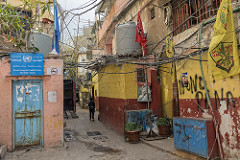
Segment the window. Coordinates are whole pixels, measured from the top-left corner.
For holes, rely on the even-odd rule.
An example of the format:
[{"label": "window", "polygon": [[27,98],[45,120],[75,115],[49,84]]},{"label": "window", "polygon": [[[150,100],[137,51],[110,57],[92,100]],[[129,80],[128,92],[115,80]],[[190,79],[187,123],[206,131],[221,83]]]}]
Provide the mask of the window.
[{"label": "window", "polygon": [[137,68],[137,82],[145,82],[145,70],[142,68]]},{"label": "window", "polygon": [[[195,25],[202,22],[203,20],[208,18],[217,14],[218,9],[220,5],[221,0],[208,0],[207,3],[204,4],[205,1],[203,0],[174,0],[170,3],[172,4],[173,12],[172,11],[173,21],[174,35],[175,35],[184,31],[189,28],[190,28]],[[188,18],[189,18],[183,25],[182,25],[181,24]],[[180,27],[178,28],[177,28],[179,25],[181,25]],[[190,18],[189,17],[190,15],[192,17]],[[201,8],[201,9],[198,8],[202,7]]]},{"label": "window", "polygon": [[155,17],[155,9],[153,8],[150,10],[151,14],[151,19],[154,19]]}]

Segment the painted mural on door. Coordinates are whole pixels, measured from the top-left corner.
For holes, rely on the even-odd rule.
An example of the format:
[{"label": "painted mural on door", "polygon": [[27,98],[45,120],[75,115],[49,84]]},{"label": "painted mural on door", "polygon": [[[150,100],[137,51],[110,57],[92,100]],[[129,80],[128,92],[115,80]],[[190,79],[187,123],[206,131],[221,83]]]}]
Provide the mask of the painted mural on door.
[{"label": "painted mural on door", "polygon": [[13,123],[14,127],[13,131],[14,138],[13,136],[14,146],[16,148],[28,146],[38,146],[42,145],[42,100],[43,102],[42,93],[42,81],[40,80],[16,80],[18,81],[13,81]]}]

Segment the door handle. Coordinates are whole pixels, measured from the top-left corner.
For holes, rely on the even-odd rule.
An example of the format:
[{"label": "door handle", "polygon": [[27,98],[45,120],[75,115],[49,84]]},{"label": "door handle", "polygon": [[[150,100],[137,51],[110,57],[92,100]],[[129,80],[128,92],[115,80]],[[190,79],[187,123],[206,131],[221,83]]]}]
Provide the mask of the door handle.
[{"label": "door handle", "polygon": [[185,136],[183,139],[183,142],[185,142],[192,137],[189,136]]}]

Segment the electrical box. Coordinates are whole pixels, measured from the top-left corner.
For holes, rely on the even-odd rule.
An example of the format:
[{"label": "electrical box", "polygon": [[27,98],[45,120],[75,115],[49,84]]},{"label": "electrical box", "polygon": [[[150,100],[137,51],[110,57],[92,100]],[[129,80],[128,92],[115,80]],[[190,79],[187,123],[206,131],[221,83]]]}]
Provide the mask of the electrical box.
[{"label": "electrical box", "polygon": [[186,118],[174,117],[173,120],[174,138],[174,142],[175,148],[184,151],[206,158],[210,159],[218,157],[218,145],[214,127],[212,119],[191,118]]}]

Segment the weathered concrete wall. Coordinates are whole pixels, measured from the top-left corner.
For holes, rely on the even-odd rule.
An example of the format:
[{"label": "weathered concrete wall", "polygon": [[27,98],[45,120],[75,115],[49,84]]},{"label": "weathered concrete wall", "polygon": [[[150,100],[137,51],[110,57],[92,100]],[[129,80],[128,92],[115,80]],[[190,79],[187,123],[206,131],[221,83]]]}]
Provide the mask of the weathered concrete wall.
[{"label": "weathered concrete wall", "polygon": [[[137,102],[137,80],[136,65],[126,64],[121,66],[109,65],[101,71],[104,72],[113,73],[117,73],[134,72],[127,74],[110,74],[102,73],[98,74],[98,77],[93,78],[93,82],[99,82],[94,85],[94,87],[97,91],[97,95],[95,100],[97,108],[99,107],[100,114],[102,122],[121,133],[123,133],[124,129],[124,110],[128,110],[147,109],[147,103],[141,103]],[[150,109],[152,109],[153,113],[158,115],[158,117],[162,115],[160,99],[160,86],[157,80],[157,74],[156,70],[151,70],[149,76],[149,81],[152,85],[152,96],[153,100],[150,104]]]},{"label": "weathered concrete wall", "polygon": [[[111,25],[110,25],[113,21],[114,19],[126,5],[127,4],[129,0],[116,0],[116,1],[105,20],[100,30],[99,29],[98,37],[100,41],[100,46],[104,46],[104,44],[110,44],[109,40],[112,41],[112,53],[116,55],[116,46],[114,34],[115,34],[115,25],[117,24],[121,24],[129,21],[133,21],[136,22],[137,20],[137,16],[138,12],[140,13],[142,22],[143,23],[144,31],[147,35],[148,45],[154,44],[164,38],[171,29],[173,27],[167,27],[164,22],[165,21],[164,16],[164,10],[161,8],[155,6],[159,5],[157,0],[139,0],[135,2],[125,14],[123,14],[119,20]],[[158,53],[162,51],[162,45],[160,45],[153,51],[157,53]],[[155,18],[151,20],[151,9],[154,8],[155,10]],[[149,46],[148,51],[152,50]],[[108,51],[105,52],[109,53]]]},{"label": "weathered concrete wall", "polygon": [[[202,54],[203,71],[206,81],[211,103],[211,107],[208,104],[204,87],[203,80],[203,76],[201,72],[200,64],[198,60],[199,56],[189,57],[191,58],[177,62],[177,75],[179,94],[179,104],[180,116],[184,117],[203,118],[215,116],[216,120],[219,125],[219,131],[221,142],[222,147],[226,158],[230,158],[228,157],[239,159],[240,157],[239,150],[240,146],[239,127],[240,120],[239,107],[240,103],[239,99],[240,95],[239,89],[240,87],[240,83],[239,74],[232,77],[220,80],[214,80],[211,71],[209,70],[207,58],[207,52]],[[175,44],[179,44],[183,49],[177,49],[177,53],[186,54],[195,51],[191,49],[187,50],[183,48],[196,47],[198,47],[198,42],[199,38],[198,31],[200,26],[198,25],[174,37]],[[213,32],[213,28],[208,25],[203,28],[202,37],[201,41],[202,43],[201,47],[209,46]],[[187,73],[187,86],[183,86],[181,78],[181,73]],[[210,111],[212,106],[213,113]],[[208,134],[214,134],[213,132]],[[182,40],[182,44],[180,43]]]},{"label": "weathered concrete wall", "polygon": [[[155,44],[166,36],[168,32],[170,32],[172,27],[171,26],[167,28],[167,27],[164,22],[164,10],[161,8],[155,6],[158,6],[158,1],[156,0],[139,0],[135,2],[135,3],[127,12],[117,23],[121,24],[125,22],[132,21],[136,22],[138,13],[139,11],[144,28],[144,32],[147,33],[147,42],[148,40],[147,47],[147,53],[149,53],[152,49],[153,44]],[[163,87],[160,87],[161,97],[159,93],[158,98],[162,102],[158,105],[161,106],[163,112],[163,116],[168,116],[166,117],[172,118],[173,116],[173,85],[171,79],[171,75],[170,73],[166,73],[167,69],[161,69],[160,74],[160,85]],[[152,52],[161,54],[160,53],[162,50],[162,45],[160,45]],[[151,10],[154,6],[155,12],[155,18],[151,20]],[[171,64],[167,65],[163,67],[167,67],[171,68]],[[112,52],[115,53],[115,51]],[[115,48],[117,47],[112,47]]]},{"label": "weathered concrete wall", "polygon": [[[164,22],[164,11],[161,7],[155,7],[159,5],[157,0],[139,0],[134,3],[134,4],[127,12],[127,14],[124,14],[121,19],[117,22],[121,24],[125,22],[132,21],[137,22],[137,16],[139,11],[143,25],[144,31],[144,33],[147,33],[147,39],[148,41],[147,46],[151,46],[150,45],[159,41],[163,39],[171,29],[171,27],[167,28]],[[159,45],[154,51],[154,53],[158,53],[162,51],[162,45]],[[155,18],[151,19],[151,9],[154,8],[155,12]],[[151,51],[152,47],[148,47],[146,51]]]},{"label": "weathered concrete wall", "polygon": [[172,78],[170,73],[168,73],[169,69],[167,69],[164,67],[170,68],[173,66],[170,64],[165,64],[167,65],[162,65],[160,68],[160,75],[159,75],[161,90],[161,99],[162,113],[165,118],[166,116],[171,119],[173,118],[173,89]]},{"label": "weathered concrete wall", "polygon": [[[123,75],[117,75],[99,74],[95,78],[94,82],[99,82],[94,84],[94,88],[97,89],[97,95],[95,100],[97,108],[100,108],[101,119],[102,121],[121,132],[123,132],[124,112],[125,109],[147,109],[147,103],[137,103],[137,83],[136,72],[135,74]],[[164,10],[155,6],[159,5],[157,0],[143,0],[135,1],[133,5],[123,14],[120,16],[121,18],[110,26],[114,17],[118,16],[118,13],[115,5],[118,4],[119,12],[126,4],[119,0],[117,0],[114,5],[99,32],[98,38],[100,39],[100,46],[105,48],[103,52],[106,54],[110,54],[109,50],[111,49],[111,54],[116,54],[116,50],[115,25],[124,23],[130,21],[137,21],[137,14],[140,13],[145,33],[147,33],[148,46],[161,40],[172,27],[167,27],[164,23]],[[160,72],[161,77],[160,84],[157,79],[158,75],[156,69],[151,71],[149,71],[148,78],[152,86],[152,96],[153,100],[150,104],[150,108],[153,110],[153,114],[156,114],[161,117],[164,115],[170,118],[173,118],[173,88],[172,81],[167,78],[171,77],[170,73]],[[124,64],[121,69],[119,66],[107,66],[104,71],[113,73],[135,71],[137,66],[126,68]],[[160,53],[162,50],[162,45],[159,45],[154,51],[154,53]],[[154,6],[155,12],[155,18],[151,20],[151,10]],[[152,48],[148,47],[147,51],[150,52]],[[161,83],[164,87],[159,87]],[[110,43],[112,47],[109,47]]]},{"label": "weathered concrete wall", "polygon": [[[221,138],[221,143],[223,147],[225,153],[227,157],[231,156],[239,158],[239,148],[240,142],[239,133],[240,131],[238,125],[240,122],[239,110],[240,100],[239,102],[240,92],[239,93],[240,84],[239,75],[234,76],[226,79],[214,81],[211,75],[208,71],[207,61],[204,61],[203,64],[204,73],[208,88],[211,102],[214,114],[219,124],[219,131]],[[200,70],[199,62],[193,61],[189,61],[180,69],[181,65],[178,66],[179,70],[178,74],[179,97],[179,101],[180,117],[195,117],[197,118],[212,117],[211,111],[207,101],[203,83],[203,79]],[[187,88],[182,86],[180,74],[183,73],[187,73],[188,79],[188,84]],[[203,54],[203,59],[207,59],[207,53]],[[197,57],[193,57],[194,59],[199,58]],[[194,67],[194,70],[190,69]]]},{"label": "weathered concrete wall", "polygon": [[101,27],[98,33],[98,37],[99,41],[102,41],[103,38],[105,38],[105,34],[107,33],[107,30],[112,22],[114,18],[115,17],[120,13],[123,8],[130,0],[116,0],[109,13],[108,14],[108,15],[104,21],[104,22]]},{"label": "weathered concrete wall", "polygon": [[[63,141],[63,75],[45,76],[36,76],[30,77],[32,76],[11,77],[9,73],[10,73],[10,67],[9,58],[5,58],[0,61],[0,89],[1,87],[0,96],[0,114],[1,112],[0,119],[0,144],[7,144],[9,151],[13,149],[13,124],[12,101],[12,80],[36,79],[43,79],[43,145],[47,148],[61,145]],[[44,72],[47,73],[47,67],[52,67],[63,68],[63,61],[59,60],[45,59],[44,66]],[[57,102],[54,103],[48,102],[48,91],[57,91]]]}]

